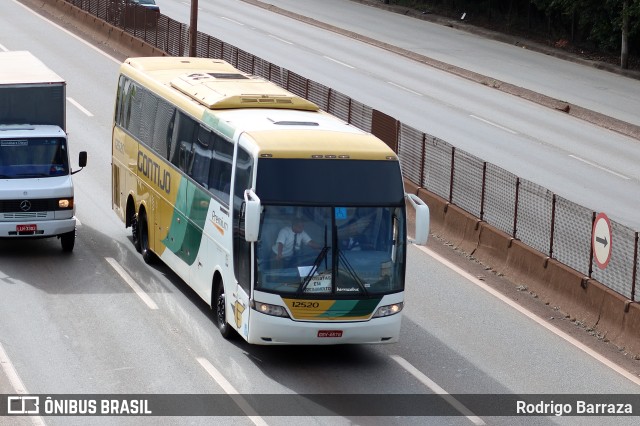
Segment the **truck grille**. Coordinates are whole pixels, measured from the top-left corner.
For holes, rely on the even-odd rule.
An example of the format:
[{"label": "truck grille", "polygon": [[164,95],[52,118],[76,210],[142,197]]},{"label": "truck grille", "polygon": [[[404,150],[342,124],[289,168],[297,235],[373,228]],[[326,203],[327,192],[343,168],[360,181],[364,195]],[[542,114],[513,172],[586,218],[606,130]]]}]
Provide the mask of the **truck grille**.
[{"label": "truck grille", "polygon": [[44,212],[48,211],[59,210],[58,205],[58,198],[54,199],[33,199],[11,200],[0,200],[0,213],[25,213]]}]

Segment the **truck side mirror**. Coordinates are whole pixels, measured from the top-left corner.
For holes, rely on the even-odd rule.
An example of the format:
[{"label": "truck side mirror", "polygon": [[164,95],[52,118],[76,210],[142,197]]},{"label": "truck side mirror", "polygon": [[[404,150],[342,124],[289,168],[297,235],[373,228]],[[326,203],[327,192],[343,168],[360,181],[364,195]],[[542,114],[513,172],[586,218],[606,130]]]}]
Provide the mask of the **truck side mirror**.
[{"label": "truck side mirror", "polygon": [[71,174],[73,175],[74,174],[80,171],[86,166],[87,162],[87,153],[86,151],[83,151],[79,152],[79,154],[78,161],[80,169],[80,170],[73,171]]},{"label": "truck side mirror", "polygon": [[247,189],[244,193],[244,205],[245,207],[244,212],[245,240],[248,242],[256,242],[258,239],[260,223],[261,205],[261,201],[252,189]]},{"label": "truck side mirror", "polygon": [[87,152],[85,151],[81,151],[79,154],[79,167],[83,168],[86,166],[87,162]]}]

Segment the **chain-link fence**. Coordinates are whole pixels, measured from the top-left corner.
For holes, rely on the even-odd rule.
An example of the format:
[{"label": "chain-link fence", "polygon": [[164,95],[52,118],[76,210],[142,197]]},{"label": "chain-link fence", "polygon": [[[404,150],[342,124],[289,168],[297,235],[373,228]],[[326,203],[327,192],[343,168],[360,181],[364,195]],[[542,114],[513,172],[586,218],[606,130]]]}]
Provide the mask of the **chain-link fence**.
[{"label": "chain-link fence", "polygon": [[[611,222],[610,261],[605,269],[600,269],[595,261],[592,246],[592,234],[596,213],[557,195],[535,183],[521,179],[513,174],[461,150],[434,136],[408,126],[381,112],[375,110],[323,85],[268,62],[223,41],[197,32],[197,56],[223,59],[245,72],[261,76],[317,104],[321,108],[362,129],[376,134],[397,152],[406,178],[474,215],[537,250],[598,281],[631,300],[637,300],[636,285],[640,262],[638,254],[639,232],[615,222]],[[141,39],[172,56],[183,56],[189,52],[189,29],[187,25],[125,0],[65,0],[76,6]]]}]

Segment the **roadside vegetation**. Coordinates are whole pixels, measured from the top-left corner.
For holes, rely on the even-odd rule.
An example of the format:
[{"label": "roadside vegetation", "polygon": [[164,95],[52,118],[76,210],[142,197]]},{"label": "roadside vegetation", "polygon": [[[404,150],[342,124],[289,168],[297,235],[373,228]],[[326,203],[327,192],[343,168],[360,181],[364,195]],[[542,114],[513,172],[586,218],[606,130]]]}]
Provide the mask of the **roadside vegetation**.
[{"label": "roadside vegetation", "polygon": [[401,6],[413,9],[422,14],[432,14],[446,17],[507,34],[518,36],[574,53],[589,59],[615,64],[623,68],[640,70],[640,0],[435,0],[431,1],[417,0],[380,0],[386,4]]}]

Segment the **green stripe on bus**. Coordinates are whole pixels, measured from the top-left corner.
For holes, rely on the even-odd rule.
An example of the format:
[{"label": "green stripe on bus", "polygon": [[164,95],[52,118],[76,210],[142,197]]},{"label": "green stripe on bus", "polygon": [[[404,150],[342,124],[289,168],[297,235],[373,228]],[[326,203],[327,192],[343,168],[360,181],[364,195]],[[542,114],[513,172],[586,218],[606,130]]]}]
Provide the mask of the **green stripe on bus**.
[{"label": "green stripe on bus", "polygon": [[378,298],[361,300],[336,300],[334,304],[326,311],[322,314],[318,316],[319,318],[324,317],[366,317],[371,315],[378,305],[382,297]]},{"label": "green stripe on bus", "polygon": [[186,179],[181,179],[176,200],[171,224],[166,238],[162,241],[165,246],[186,263],[189,265],[193,264],[197,255],[202,240],[202,236],[210,201],[210,197],[204,192],[191,183]]},{"label": "green stripe on bus", "polygon": [[225,121],[222,121],[217,117],[208,111],[205,110],[203,114],[202,121],[212,128],[212,129],[216,130],[231,140],[232,140],[235,132],[235,128],[230,125]]}]

